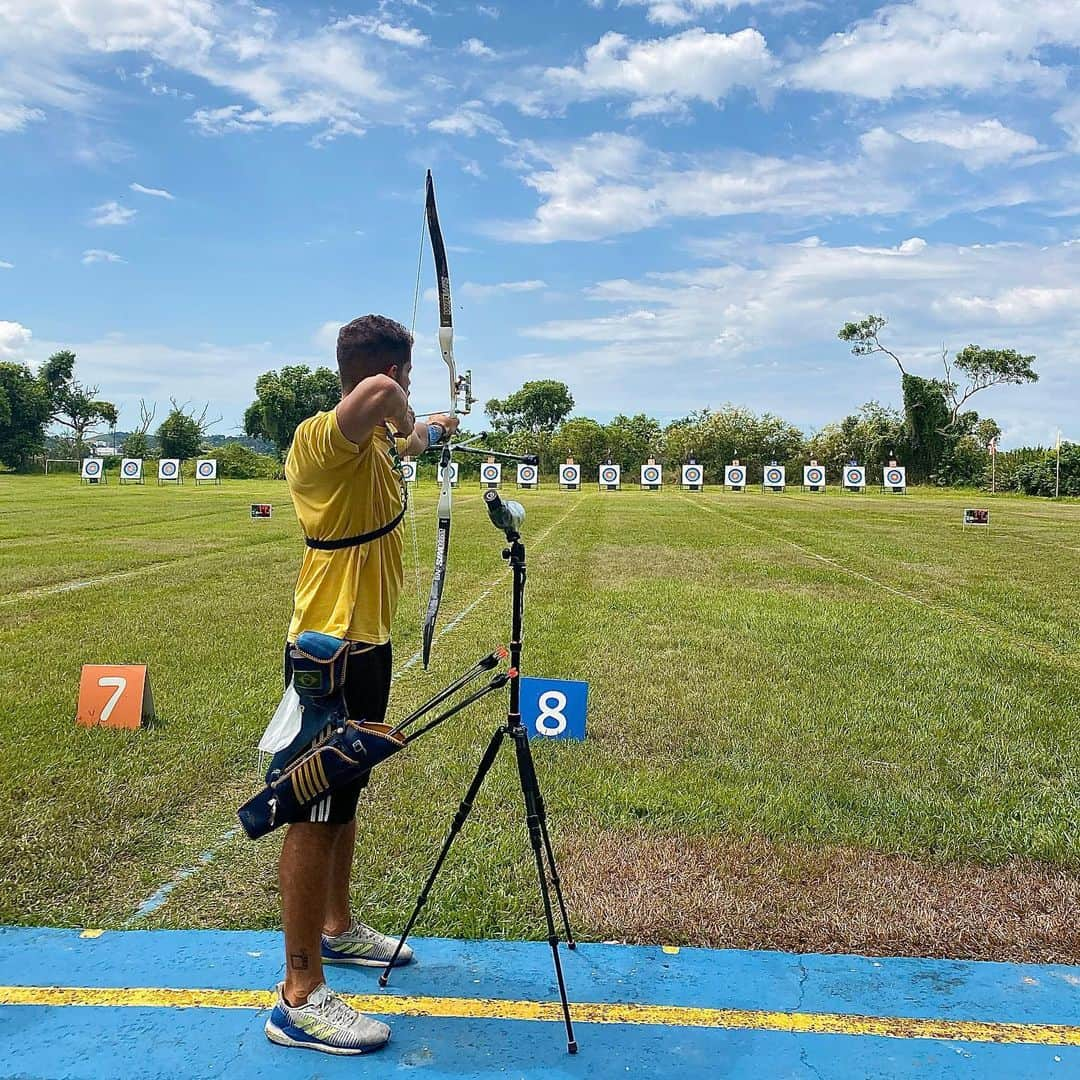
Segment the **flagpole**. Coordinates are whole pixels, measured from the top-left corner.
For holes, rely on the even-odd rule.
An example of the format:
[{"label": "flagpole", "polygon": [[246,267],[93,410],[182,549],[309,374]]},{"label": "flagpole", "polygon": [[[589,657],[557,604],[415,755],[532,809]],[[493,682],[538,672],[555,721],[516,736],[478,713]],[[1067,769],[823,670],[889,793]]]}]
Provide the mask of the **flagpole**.
[{"label": "flagpole", "polygon": [[991,493],[996,494],[996,454],[997,450],[996,445],[996,437],[990,441],[990,449],[992,465],[992,482]]},{"label": "flagpole", "polygon": [[1055,499],[1059,498],[1060,480],[1060,457],[1061,435],[1060,428],[1057,432],[1056,449],[1056,464],[1055,487]]}]

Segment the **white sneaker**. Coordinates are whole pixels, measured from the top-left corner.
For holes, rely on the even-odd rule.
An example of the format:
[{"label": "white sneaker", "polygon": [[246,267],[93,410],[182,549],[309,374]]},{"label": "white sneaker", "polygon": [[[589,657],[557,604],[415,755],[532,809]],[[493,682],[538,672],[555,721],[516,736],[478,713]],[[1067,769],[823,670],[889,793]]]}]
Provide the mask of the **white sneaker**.
[{"label": "white sneaker", "polygon": [[[348,964],[377,967],[384,967],[393,956],[398,940],[382,934],[370,927],[353,919],[348,929],[340,934],[330,936],[323,934],[321,940],[321,955],[324,963]],[[398,956],[394,966],[407,965],[413,958],[413,951],[406,943]]]},{"label": "white sneaker", "polygon": [[355,1055],[377,1050],[389,1042],[391,1030],[386,1024],[358,1012],[322,983],[310,993],[305,1004],[297,1007],[290,1006],[283,997],[284,982],[277,985],[277,1000],[265,1025],[265,1032],[269,1040],[279,1045],[306,1048],[338,1055]]}]

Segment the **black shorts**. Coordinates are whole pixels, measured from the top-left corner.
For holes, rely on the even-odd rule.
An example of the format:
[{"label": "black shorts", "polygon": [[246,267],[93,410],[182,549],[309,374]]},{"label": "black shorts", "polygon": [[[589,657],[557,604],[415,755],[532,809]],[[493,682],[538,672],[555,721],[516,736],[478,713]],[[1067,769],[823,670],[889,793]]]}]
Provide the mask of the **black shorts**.
[{"label": "black shorts", "polygon": [[[350,648],[343,691],[350,718],[366,720],[375,723],[384,722],[387,711],[392,677],[392,645],[388,643],[374,646],[356,642]],[[289,820],[343,824],[353,820],[361,792],[367,785],[370,773],[366,772],[351,784],[337,789],[310,808]],[[284,676],[286,688],[291,683],[292,667],[289,651],[290,646],[286,643],[284,657]]]}]

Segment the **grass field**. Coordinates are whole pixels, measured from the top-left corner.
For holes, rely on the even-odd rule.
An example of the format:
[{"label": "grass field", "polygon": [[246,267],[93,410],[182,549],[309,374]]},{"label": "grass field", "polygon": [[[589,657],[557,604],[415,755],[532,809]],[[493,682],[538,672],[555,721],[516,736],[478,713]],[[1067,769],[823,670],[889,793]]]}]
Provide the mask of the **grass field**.
[{"label": "grass field", "polygon": [[[524,491],[530,559],[525,667],[528,673],[590,681],[589,741],[536,749],[573,921],[584,938],[1080,961],[1080,504],[923,493],[899,497],[744,493],[565,493]],[[221,487],[82,487],[72,477],[0,478],[0,626],[6,790],[0,801],[0,923],[268,928],[276,924],[276,837],[254,843],[233,832],[236,806],[257,787],[255,744],[280,694],[280,651],[302,544],[282,482],[225,482]],[[355,902],[368,922],[400,925],[501,710],[491,701],[381,767],[361,807]],[[495,770],[417,929],[447,935],[538,937],[543,929],[510,755]],[[459,491],[441,626],[476,605],[436,642],[431,675],[414,663],[396,679],[392,713],[399,716],[506,637],[508,594],[499,534],[488,525],[476,487]],[[160,721],[137,734],[78,729],[73,724],[79,669],[86,662],[148,662]],[[419,633],[410,565],[394,638],[397,668],[415,654]],[[422,584],[430,581],[435,490],[417,492]],[[961,530],[963,505],[993,505],[990,532]],[[139,914],[140,905],[166,882],[174,886],[157,910]],[[251,501],[273,502],[271,522],[249,521]]]}]

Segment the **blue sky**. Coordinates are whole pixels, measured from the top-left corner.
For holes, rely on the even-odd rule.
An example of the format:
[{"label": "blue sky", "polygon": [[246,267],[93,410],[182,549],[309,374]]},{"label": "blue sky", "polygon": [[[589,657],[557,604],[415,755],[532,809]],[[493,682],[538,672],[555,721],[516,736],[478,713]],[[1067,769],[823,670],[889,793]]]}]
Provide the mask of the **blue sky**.
[{"label": "blue sky", "polygon": [[[942,346],[953,352],[973,341],[1037,354],[1038,385],[987,391],[972,403],[1005,426],[1005,445],[1080,436],[1080,81],[1080,4],[1073,0],[620,0],[563,0],[551,4],[392,2],[324,7],[185,0],[0,0],[0,358],[39,362],[60,346],[77,351],[80,375],[121,407],[121,428],[135,422],[138,400],[210,402],[221,433],[237,431],[257,374],[288,362],[331,363],[337,325],[372,310],[411,322],[425,168],[433,168],[450,261],[459,368],[471,367],[481,402],[537,377],[566,380],[583,415],[647,412],[663,420],[728,401],[775,412],[811,430],[873,398],[899,404],[898,374],[884,358],[853,358],[835,335],[843,321],[877,311],[890,317],[889,341],[916,372],[938,374]],[[433,274],[426,246],[413,401],[422,411],[446,404],[445,370],[436,350]]]}]

